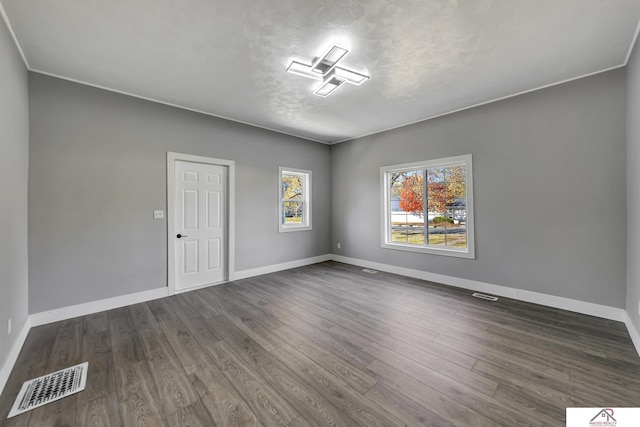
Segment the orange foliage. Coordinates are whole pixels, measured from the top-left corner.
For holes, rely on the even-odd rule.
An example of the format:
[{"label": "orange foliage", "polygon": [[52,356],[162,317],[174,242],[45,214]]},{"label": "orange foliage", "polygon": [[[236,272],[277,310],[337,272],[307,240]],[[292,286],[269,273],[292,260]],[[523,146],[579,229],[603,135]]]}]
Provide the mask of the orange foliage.
[{"label": "orange foliage", "polygon": [[424,212],[424,192],[423,181],[421,177],[411,176],[405,180],[403,187],[400,194],[400,208],[404,211],[422,215]]}]

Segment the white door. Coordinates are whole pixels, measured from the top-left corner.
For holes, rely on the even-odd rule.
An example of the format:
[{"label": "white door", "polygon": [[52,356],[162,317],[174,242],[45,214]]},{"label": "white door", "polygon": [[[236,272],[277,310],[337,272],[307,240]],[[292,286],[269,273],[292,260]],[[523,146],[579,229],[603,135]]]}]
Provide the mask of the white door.
[{"label": "white door", "polygon": [[224,281],[226,277],[226,243],[227,167],[207,164],[175,161],[175,202],[174,206],[175,236],[175,283],[176,291]]}]

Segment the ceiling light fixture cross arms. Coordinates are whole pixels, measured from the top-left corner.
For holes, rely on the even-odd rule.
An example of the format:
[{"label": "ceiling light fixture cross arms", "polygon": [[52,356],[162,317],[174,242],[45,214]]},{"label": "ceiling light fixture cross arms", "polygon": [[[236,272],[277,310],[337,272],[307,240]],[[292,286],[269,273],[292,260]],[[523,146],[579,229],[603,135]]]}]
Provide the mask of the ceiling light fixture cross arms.
[{"label": "ceiling light fixture cross arms", "polygon": [[360,85],[370,77],[368,76],[336,65],[342,60],[349,51],[339,46],[332,46],[326,54],[320,57],[316,57],[310,65],[297,61],[291,61],[286,70],[287,72],[323,82],[313,93],[317,95],[325,97],[331,94],[344,83],[348,83],[356,85]]}]

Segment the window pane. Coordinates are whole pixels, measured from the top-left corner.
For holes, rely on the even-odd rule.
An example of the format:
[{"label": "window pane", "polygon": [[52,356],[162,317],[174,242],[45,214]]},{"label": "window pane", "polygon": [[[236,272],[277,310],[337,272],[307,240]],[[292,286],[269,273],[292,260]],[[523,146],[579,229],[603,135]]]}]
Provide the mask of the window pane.
[{"label": "window pane", "polygon": [[426,170],[427,178],[427,200],[428,222],[426,243],[431,246],[444,246],[446,232],[445,227],[445,216],[444,212],[446,203],[444,199],[445,179],[444,169],[440,168],[431,168]]},{"label": "window pane", "polygon": [[424,175],[423,171],[418,169],[394,173],[390,174],[390,201],[389,201],[391,221],[391,241],[411,244],[424,245]]},{"label": "window pane", "polygon": [[431,246],[446,246],[462,248],[467,247],[466,224],[466,187],[465,168],[464,165],[427,169],[428,189],[428,207],[429,227],[427,231],[427,244]]},{"label": "window pane", "polygon": [[447,233],[448,219],[445,213],[441,212],[430,212],[429,215],[430,220],[429,223],[429,227],[427,230],[427,244],[431,246],[446,246],[446,237]]},{"label": "window pane", "polygon": [[455,166],[449,167],[445,169],[445,177],[447,186],[447,190],[449,193],[451,198],[455,200],[462,199],[466,197],[466,176],[465,165]]},{"label": "window pane", "polygon": [[400,242],[412,244],[424,245],[424,217],[404,212],[394,212],[392,215],[391,240],[393,242]]},{"label": "window pane", "polygon": [[447,246],[463,248],[467,247],[466,210],[466,171],[464,165],[447,167],[445,172],[448,196],[448,217],[452,220],[448,230],[446,242]]},{"label": "window pane", "polygon": [[422,170],[415,170],[402,173],[403,177],[401,190],[400,193],[400,202],[399,206],[402,211],[414,215],[422,216],[424,212],[424,175]]},{"label": "window pane", "polygon": [[284,224],[303,224],[303,202],[283,202],[283,214],[284,216],[282,220]]},{"label": "window pane", "polygon": [[283,199],[288,200],[302,200],[304,196],[303,195],[303,180],[304,178],[300,175],[296,175],[282,174],[282,191]]},{"label": "window pane", "polygon": [[[446,240],[445,245],[452,247],[463,248],[467,246],[466,214],[453,209],[448,212],[449,223],[447,227]],[[465,221],[459,220],[464,217]]]},{"label": "window pane", "polygon": [[439,214],[440,217],[445,212],[447,204],[447,199],[445,175],[444,168],[434,168],[432,169],[427,169],[428,190],[427,201],[427,208],[429,213]]}]

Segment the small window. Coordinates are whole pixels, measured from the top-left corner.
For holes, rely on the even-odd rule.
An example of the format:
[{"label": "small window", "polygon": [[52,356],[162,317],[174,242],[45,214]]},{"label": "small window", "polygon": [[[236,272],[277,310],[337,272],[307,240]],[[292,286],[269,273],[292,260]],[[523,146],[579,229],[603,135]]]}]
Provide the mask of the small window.
[{"label": "small window", "polygon": [[470,155],[399,165],[381,167],[383,223],[382,248],[393,249],[469,258],[475,258],[473,220],[472,161]]},{"label": "small window", "polygon": [[280,167],[279,170],[279,232],[293,231],[311,230],[311,171]]}]

